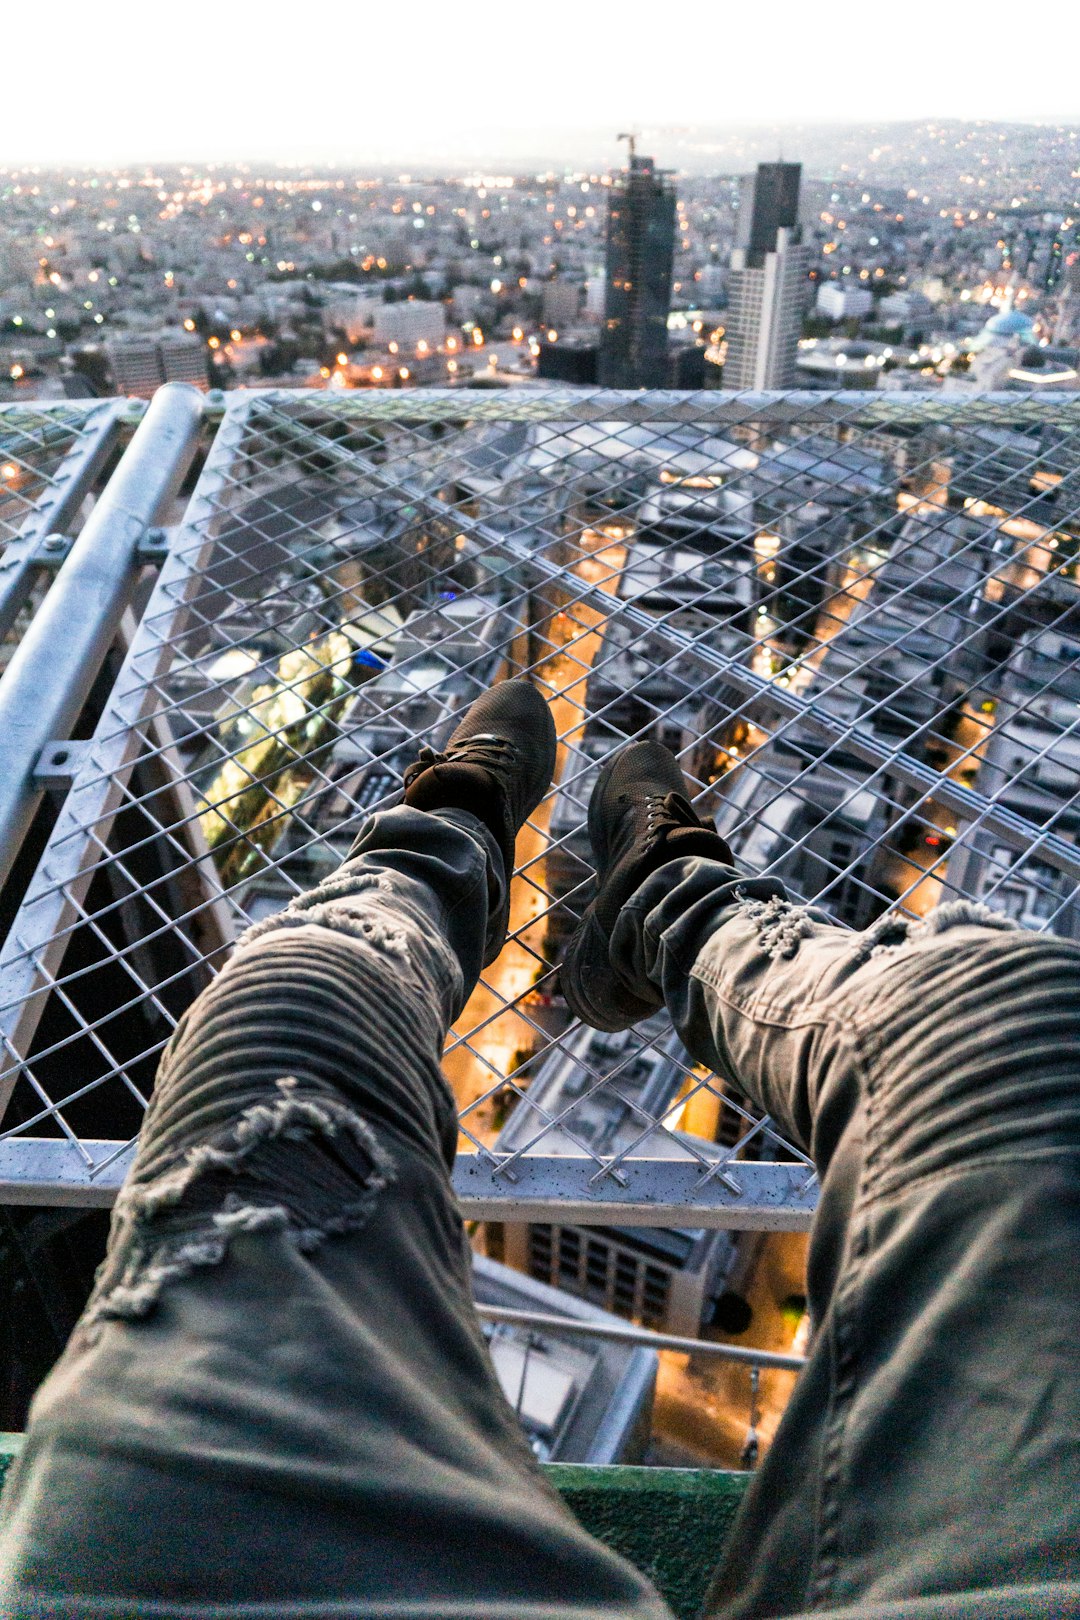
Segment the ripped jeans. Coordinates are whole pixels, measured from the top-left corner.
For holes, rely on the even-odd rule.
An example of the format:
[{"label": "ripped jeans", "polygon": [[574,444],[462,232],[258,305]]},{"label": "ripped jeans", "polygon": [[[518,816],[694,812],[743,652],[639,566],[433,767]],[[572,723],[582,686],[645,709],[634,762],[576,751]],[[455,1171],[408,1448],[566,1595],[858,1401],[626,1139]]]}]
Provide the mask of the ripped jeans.
[{"label": "ripped jeans", "polygon": [[[1,1620],[383,1617],[468,1620],[661,1620],[668,1611],[638,1575],[584,1535],[545,1486],[494,1381],[470,1303],[466,1251],[447,1176],[457,1138],[452,1100],[438,1068],[443,1038],[480,970],[489,900],[503,880],[494,844],[470,815],[395,810],[372,819],[340,874],[246,937],[226,971],[190,1010],[168,1051],[99,1282],[79,1330],[40,1393],[0,1517]],[[786,901],[780,886],[695,858],[670,863],[648,878],[619,917],[611,957],[641,995],[663,1000],[692,1055],[728,1075],[812,1155],[822,1180],[807,1285],[815,1328],[808,1365],[748,1498],[708,1610],[733,1620],[797,1613],[848,1620],[1078,1615],[1078,1205],[1080,949],[1063,941],[1009,930],[973,906],[947,906],[920,925],[852,934]]]},{"label": "ripped jeans", "polygon": [[481,971],[489,912],[497,915],[504,877],[496,843],[472,815],[397,808],[371,818],[339,873],[245,935],[223,973],[187,1012],[165,1053],[132,1172],[117,1203],[106,1260],[83,1318],[32,1406],[26,1439],[0,1506],[0,1615],[5,1620],[245,1619],[500,1620],[670,1620],[644,1577],[586,1535],[545,1480],[497,1383],[472,1303],[468,1248],[448,1177],[457,1144],[456,1109],[439,1066],[445,1035]]},{"label": "ripped jeans", "polygon": [[742,880],[711,861],[674,861],[646,879],[618,919],[610,954],[640,996],[661,996],[691,1055],[731,1078],[812,1158],[822,1185],[808,1255],[808,1295],[813,1332],[808,1361],[763,1465],[752,1484],[706,1610],[730,1620],[808,1612],[989,1617],[1080,1614],[1080,950],[1065,940],[1015,930],[1006,918],[964,901],[944,905],[917,924],[888,920],[864,934],[849,933],[808,908],[791,905],[775,879]]}]

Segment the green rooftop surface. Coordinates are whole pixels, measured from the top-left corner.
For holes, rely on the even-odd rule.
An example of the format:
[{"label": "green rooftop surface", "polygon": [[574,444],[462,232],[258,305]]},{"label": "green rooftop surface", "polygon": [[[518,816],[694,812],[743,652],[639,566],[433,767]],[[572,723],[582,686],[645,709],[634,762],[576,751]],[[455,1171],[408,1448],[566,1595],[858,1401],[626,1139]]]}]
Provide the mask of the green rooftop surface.
[{"label": "green rooftop surface", "polygon": [[[751,1475],[745,1473],[644,1467],[547,1464],[546,1474],[585,1528],[647,1575],[669,1603],[678,1620],[695,1620]],[[0,1486],[21,1442],[20,1435],[0,1434]]]},{"label": "green rooftop surface", "polygon": [[695,1620],[714,1572],[722,1554],[737,1511],[751,1477],[750,1473],[650,1467],[549,1464],[544,1470],[577,1518],[591,1534],[627,1559],[652,1580],[679,1620]]}]

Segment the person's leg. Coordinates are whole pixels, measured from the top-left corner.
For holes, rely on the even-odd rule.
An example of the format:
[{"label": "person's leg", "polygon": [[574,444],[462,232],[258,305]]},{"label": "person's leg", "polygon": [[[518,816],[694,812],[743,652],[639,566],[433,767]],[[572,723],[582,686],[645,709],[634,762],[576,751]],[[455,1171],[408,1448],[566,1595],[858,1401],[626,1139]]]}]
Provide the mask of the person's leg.
[{"label": "person's leg", "polygon": [[403,807],[373,817],[338,874],[245,937],[227,967],[182,1020],[164,1060],[134,1168],[116,1209],[109,1254],[79,1329],[34,1403],[25,1448],[5,1491],[0,1536],[0,1613],[7,1616],[88,1615],[185,1615],[242,1604],[246,1615],[576,1617],[668,1615],[644,1580],[579,1528],[543,1479],[495,1379],[472,1304],[467,1246],[448,1180],[457,1137],[454,1103],[439,1066],[445,1033],[498,940],[505,909],[505,827],[460,808]]},{"label": "person's leg", "polygon": [[[606,962],[580,948],[575,983],[606,984],[608,1008],[666,1005],[690,1053],[739,1084],[814,1161],[822,1182],[808,1265],[813,1334],[809,1361],[743,1511],[731,1551],[711,1593],[710,1612],[736,1618],[788,1614],[937,1594],[998,1594],[955,1600],[954,1612],[1011,1613],[1006,1587],[1080,1581],[1080,1294],[1074,1279],[1080,1224],[1080,948],[1059,939],[1016,931],[978,907],[958,902],[909,927],[893,923],[859,936],[788,900],[776,881],[739,879],[719,838],[712,858],[677,856],[682,813],[661,826],[639,882],[624,852],[623,897],[611,928]],[[610,795],[599,811],[627,823]]]}]

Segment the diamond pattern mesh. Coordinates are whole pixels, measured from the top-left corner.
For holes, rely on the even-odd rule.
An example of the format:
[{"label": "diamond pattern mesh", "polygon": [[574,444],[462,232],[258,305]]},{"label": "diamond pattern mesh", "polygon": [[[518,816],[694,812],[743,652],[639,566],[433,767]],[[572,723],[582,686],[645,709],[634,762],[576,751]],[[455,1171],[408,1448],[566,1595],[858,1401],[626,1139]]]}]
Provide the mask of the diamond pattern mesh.
[{"label": "diamond pattern mesh", "polygon": [[[0,597],[17,590],[19,599],[0,603],[0,619],[6,632],[0,641],[0,671],[4,668],[49,585],[52,560],[46,557],[43,567],[25,575],[21,566],[29,548],[41,545],[53,529],[69,526],[105,448],[108,434],[116,421],[116,401],[96,405],[0,404]],[[14,577],[17,570],[21,576],[17,586]]]},{"label": "diamond pattern mesh", "polygon": [[335,868],[369,811],[392,802],[420,745],[444,743],[462,709],[491,681],[526,672],[551,701],[560,740],[557,782],[519,840],[509,942],[450,1033],[444,1063],[460,1107],[461,1146],[511,1186],[532,1156],[584,1163],[598,1221],[611,1194],[670,1161],[691,1166],[683,1225],[710,1183],[739,1193],[749,1166],[782,1169],[785,1186],[811,1197],[811,1168],[725,1077],[702,1072],[685,1053],[664,1015],[618,1037],[571,1025],[557,989],[557,962],[593,884],[584,814],[599,764],[629,738],[656,737],[670,746],[746,872],[770,872],[853,928],[967,895],[1030,927],[1080,938],[1078,815],[1080,656],[1080,440],[1074,403],[909,396],[755,396],[453,391],[233,395],[124,666],[0,956],[4,1060],[0,1145],[43,1136],[64,1144],[93,1180],[136,1133],[161,1049],[186,1005],[226,958],[235,934]]}]

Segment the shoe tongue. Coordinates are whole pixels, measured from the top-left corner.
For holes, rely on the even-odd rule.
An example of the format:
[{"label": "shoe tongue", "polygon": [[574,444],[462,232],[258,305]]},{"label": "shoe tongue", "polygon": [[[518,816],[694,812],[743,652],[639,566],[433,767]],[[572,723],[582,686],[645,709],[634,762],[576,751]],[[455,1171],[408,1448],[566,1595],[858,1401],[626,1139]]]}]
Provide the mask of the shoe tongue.
[{"label": "shoe tongue", "polygon": [[703,822],[683,794],[672,792],[667,795],[663,802],[664,810],[669,817],[680,826],[703,827]]}]

